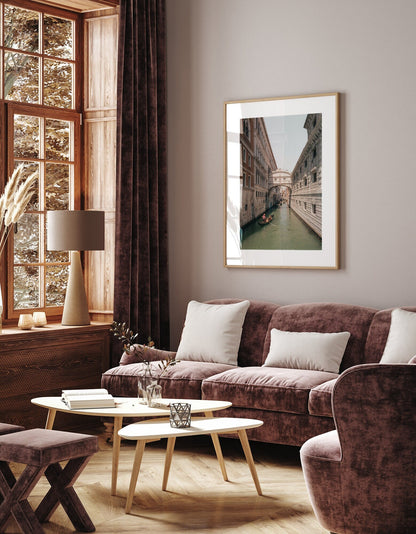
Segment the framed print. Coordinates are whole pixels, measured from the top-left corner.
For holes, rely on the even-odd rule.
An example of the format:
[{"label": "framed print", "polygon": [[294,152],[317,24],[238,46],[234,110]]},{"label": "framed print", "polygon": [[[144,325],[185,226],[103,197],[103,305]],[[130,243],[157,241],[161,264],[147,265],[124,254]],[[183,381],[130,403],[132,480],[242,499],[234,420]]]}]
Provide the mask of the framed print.
[{"label": "framed print", "polygon": [[313,268],[338,269],[338,164],[339,155],[338,111],[339,93],[229,102],[224,103],[225,141],[225,267],[262,268]]}]

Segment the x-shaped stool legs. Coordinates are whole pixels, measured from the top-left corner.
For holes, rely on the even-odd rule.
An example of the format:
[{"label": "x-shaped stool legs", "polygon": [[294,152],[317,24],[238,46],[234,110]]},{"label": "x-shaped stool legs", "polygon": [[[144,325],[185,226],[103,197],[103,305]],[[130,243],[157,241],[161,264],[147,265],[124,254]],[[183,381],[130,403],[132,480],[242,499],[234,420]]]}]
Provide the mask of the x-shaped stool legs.
[{"label": "x-shaped stool legs", "polygon": [[41,522],[47,521],[60,503],[63,507],[76,530],[83,532],[94,532],[95,528],[89,516],[72,486],[90,459],[90,456],[70,459],[64,469],[57,463],[49,465],[46,470],[45,474],[51,486],[48,492],[36,510],[36,515]]},{"label": "x-shaped stool legs", "polygon": [[[95,532],[95,527],[72,486],[88,462],[91,456],[85,456],[69,460],[63,470],[58,462],[45,467],[27,465],[17,481],[7,462],[0,462],[0,491],[3,497],[0,507],[0,532],[11,514],[12,514],[24,534],[44,534],[43,528],[40,523],[48,520],[60,502],[76,530],[84,532]],[[30,493],[43,474],[45,474],[51,486],[47,494],[34,512],[27,500]]]},{"label": "x-shaped stool legs", "polygon": [[35,466],[27,465],[17,481],[7,462],[0,462],[0,463],[0,491],[3,497],[3,500],[0,505],[0,531],[4,531],[2,530],[10,515],[13,515],[18,525],[25,534],[43,534],[43,529],[39,521],[26,499],[42,475],[45,468]]}]

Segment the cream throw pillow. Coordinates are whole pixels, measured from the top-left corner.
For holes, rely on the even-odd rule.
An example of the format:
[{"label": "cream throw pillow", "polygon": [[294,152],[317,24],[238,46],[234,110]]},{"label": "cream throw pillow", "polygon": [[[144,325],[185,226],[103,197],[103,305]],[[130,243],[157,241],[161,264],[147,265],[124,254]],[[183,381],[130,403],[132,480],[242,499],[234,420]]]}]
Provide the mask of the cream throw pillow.
[{"label": "cream throw pillow", "polygon": [[243,325],[250,302],[246,300],[241,302],[229,304],[207,304],[194,301],[189,302],[184,326],[176,357],[177,360],[186,360],[222,363],[236,366]]},{"label": "cream throw pillow", "polygon": [[392,311],[391,318],[391,323],[388,337],[383,354],[379,363],[385,364],[392,363],[408,363],[412,357],[416,354],[416,313],[397,308]]},{"label": "cream throw pillow", "polygon": [[291,332],[272,329],[270,350],[263,366],[325,371],[335,373],[339,373],[339,369],[350,334],[349,332],[329,333],[307,332]]}]

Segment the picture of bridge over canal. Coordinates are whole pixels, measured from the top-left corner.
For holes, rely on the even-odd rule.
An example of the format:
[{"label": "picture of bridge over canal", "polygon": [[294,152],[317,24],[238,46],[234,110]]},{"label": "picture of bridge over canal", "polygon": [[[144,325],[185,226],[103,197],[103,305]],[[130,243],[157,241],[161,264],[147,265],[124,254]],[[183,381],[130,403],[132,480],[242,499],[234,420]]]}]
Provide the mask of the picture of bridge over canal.
[{"label": "picture of bridge over canal", "polygon": [[240,227],[241,249],[270,250],[322,250],[322,244],[322,114],[311,114],[294,116],[242,119],[240,139],[242,169],[241,176],[241,188]]}]

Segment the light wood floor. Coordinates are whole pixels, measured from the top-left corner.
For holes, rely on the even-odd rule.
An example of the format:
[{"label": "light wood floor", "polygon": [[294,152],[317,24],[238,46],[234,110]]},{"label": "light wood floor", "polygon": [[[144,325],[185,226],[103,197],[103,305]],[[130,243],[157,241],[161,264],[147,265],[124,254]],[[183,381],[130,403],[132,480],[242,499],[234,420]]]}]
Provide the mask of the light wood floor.
[{"label": "light wood floor", "polygon": [[[134,453],[134,442],[123,441],[121,449],[117,496],[110,496],[111,468],[111,445],[100,435],[100,450],[92,459],[76,483],[76,490],[96,527],[96,532],[106,534],[141,533],[228,533],[250,534],[263,533],[318,534],[328,533],[317,522],[309,502],[300,464],[298,450],[294,448],[252,442],[251,446],[259,478],[264,495],[258,497],[238,440],[232,439],[221,439],[228,475],[230,482],[223,481],[211,441],[208,437],[177,439],[168,485],[168,492],[161,491],[165,447],[166,441],[153,442],[146,447],[130,516],[123,513]],[[74,530],[65,513],[59,505],[49,523],[44,524],[45,534],[71,534]],[[49,486],[44,476],[30,496],[29,502],[35,507]],[[11,518],[6,527],[6,533],[19,533],[18,527]],[[20,466],[14,465],[13,469],[19,471]]]}]

